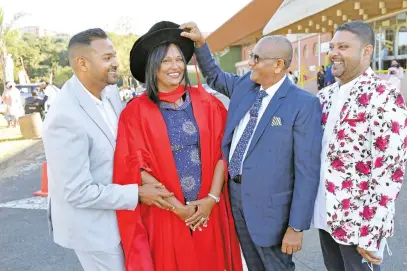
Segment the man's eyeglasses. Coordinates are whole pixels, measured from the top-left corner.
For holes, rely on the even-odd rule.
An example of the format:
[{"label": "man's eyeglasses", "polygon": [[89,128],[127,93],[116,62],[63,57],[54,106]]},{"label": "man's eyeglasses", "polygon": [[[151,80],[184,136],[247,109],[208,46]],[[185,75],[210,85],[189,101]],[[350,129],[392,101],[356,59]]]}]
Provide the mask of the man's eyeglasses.
[{"label": "man's eyeglasses", "polygon": [[270,59],[274,59],[276,60],[281,59],[285,64],[285,62],[282,58],[272,57],[260,57],[259,55],[252,53],[254,52],[249,52],[249,56],[248,54],[250,60],[253,60],[254,63],[257,64],[262,60]]}]

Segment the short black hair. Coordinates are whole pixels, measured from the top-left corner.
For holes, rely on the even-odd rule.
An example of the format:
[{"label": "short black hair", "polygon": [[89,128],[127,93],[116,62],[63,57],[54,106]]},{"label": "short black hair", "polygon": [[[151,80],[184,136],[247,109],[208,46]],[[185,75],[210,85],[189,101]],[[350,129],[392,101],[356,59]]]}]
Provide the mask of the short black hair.
[{"label": "short black hair", "polygon": [[335,33],[339,31],[347,31],[352,33],[355,34],[362,43],[365,46],[370,45],[375,46],[375,35],[373,30],[369,24],[362,21],[352,21],[339,26],[335,31]]},{"label": "short black hair", "polygon": [[93,28],[78,33],[73,36],[70,40],[68,46],[68,51],[72,46],[77,45],[90,45],[93,40],[100,39],[107,39],[108,37],[105,31],[99,28]]}]

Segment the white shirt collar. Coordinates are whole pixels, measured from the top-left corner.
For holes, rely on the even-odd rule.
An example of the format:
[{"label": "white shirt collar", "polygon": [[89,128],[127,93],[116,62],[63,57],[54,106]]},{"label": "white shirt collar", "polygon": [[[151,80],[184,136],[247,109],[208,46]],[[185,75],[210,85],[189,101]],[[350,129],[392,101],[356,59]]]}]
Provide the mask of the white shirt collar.
[{"label": "white shirt collar", "polygon": [[[85,91],[95,103],[97,105],[101,105],[103,104],[102,100],[100,100],[96,97],[88,90],[84,87],[84,85],[80,82],[79,78],[76,77],[78,82],[82,87]],[[101,98],[103,97],[105,90],[102,90],[101,94]]]},{"label": "white shirt collar", "polygon": [[372,70],[370,66],[365,72],[360,75],[349,82],[345,84],[340,86],[339,88],[342,89],[351,89],[364,73],[370,73],[374,71]]},{"label": "white shirt collar", "polygon": [[266,89],[263,88],[263,86],[261,86],[261,89],[266,91],[269,96],[275,95],[273,94],[278,90],[285,80],[287,76],[285,75],[282,79],[275,84]]}]

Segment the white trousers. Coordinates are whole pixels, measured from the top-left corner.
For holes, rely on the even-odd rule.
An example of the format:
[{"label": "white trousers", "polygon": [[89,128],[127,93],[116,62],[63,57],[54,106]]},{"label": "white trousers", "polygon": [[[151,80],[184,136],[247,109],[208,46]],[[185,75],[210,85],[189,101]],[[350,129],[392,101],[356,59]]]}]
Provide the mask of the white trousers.
[{"label": "white trousers", "polygon": [[84,270],[85,271],[125,271],[125,264],[123,250],[121,244],[111,249],[104,251],[84,251],[74,250]]}]

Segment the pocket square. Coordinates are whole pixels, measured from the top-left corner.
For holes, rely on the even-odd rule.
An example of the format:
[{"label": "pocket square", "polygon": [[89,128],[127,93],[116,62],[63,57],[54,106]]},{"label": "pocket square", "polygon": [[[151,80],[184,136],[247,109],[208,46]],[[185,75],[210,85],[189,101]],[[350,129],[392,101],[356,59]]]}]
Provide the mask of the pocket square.
[{"label": "pocket square", "polygon": [[282,124],[281,119],[280,117],[276,117],[274,116],[271,123],[271,126],[281,126]]}]

